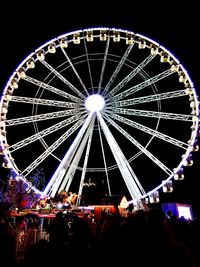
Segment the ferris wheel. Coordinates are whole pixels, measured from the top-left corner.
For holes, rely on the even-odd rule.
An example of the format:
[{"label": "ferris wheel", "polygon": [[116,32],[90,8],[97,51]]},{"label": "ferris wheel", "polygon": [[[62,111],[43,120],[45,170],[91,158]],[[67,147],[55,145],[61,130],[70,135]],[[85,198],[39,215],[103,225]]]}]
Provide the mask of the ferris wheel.
[{"label": "ferris wheel", "polygon": [[[85,189],[84,185],[90,180],[97,186],[101,186],[107,195],[125,194],[129,202],[136,202],[142,199],[158,200],[159,189],[163,188],[166,192],[173,190],[173,180],[184,178],[184,168],[192,164],[192,154],[198,149],[197,138],[199,127],[199,101],[193,84],[185,68],[173,54],[157,42],[145,36],[124,29],[101,27],[78,30],[61,35],[43,44],[23,60],[15,70],[9,79],[3,91],[0,104],[1,112],[0,152],[3,156],[3,167],[10,168],[15,179],[22,179],[27,186],[42,196],[54,196],[63,190],[74,191],[78,194],[78,205]],[[45,188],[39,189],[30,179],[37,168],[43,168],[46,178]]]}]

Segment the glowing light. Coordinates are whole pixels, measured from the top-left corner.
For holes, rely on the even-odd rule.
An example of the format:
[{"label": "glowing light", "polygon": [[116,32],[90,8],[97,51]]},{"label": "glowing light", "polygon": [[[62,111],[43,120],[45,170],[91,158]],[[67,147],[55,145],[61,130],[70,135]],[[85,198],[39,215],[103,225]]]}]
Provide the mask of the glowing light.
[{"label": "glowing light", "polygon": [[102,96],[101,96],[97,94],[92,94],[94,95],[90,95],[86,100],[85,104],[86,108],[90,111],[95,112],[102,110],[105,104],[105,102]]},{"label": "glowing light", "polygon": [[120,203],[119,207],[123,208],[127,209],[125,208],[128,208],[129,205],[125,196],[124,195]]}]

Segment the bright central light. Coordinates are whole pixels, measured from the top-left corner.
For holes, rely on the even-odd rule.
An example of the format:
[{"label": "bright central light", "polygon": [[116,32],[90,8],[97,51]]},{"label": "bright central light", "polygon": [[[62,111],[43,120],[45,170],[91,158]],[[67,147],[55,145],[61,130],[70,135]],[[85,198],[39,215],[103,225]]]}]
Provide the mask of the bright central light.
[{"label": "bright central light", "polygon": [[94,95],[90,95],[86,100],[85,105],[88,110],[94,112],[102,110],[105,104],[105,102],[103,98],[103,97],[98,94],[92,94]]}]

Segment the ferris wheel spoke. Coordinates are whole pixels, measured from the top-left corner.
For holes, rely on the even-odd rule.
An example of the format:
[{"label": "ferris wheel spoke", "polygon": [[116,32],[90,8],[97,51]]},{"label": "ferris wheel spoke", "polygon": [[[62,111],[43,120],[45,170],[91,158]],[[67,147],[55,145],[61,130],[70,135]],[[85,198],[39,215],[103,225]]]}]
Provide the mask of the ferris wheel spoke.
[{"label": "ferris wheel spoke", "polygon": [[64,77],[54,68],[44,60],[40,60],[43,65],[45,66],[57,77],[65,84],[81,98],[81,99],[85,99],[85,96],[71,83]]},{"label": "ferris wheel spoke", "polygon": [[10,146],[9,148],[10,152],[12,152],[16,150],[20,149],[25,146],[31,144],[31,143],[36,141],[39,140],[45,136],[46,136],[53,133],[53,132],[57,131],[62,128],[67,126],[76,121],[81,119],[81,118],[80,114],[77,114],[73,116],[56,124],[52,125],[54,126],[49,127],[42,131],[38,132],[35,134],[26,138],[19,142]]},{"label": "ferris wheel spoke", "polygon": [[151,62],[151,60],[156,56],[151,54],[146,58],[145,59],[145,60],[138,65],[137,66],[137,67],[133,69],[134,70],[130,72],[132,73],[130,73],[116,86],[107,94],[107,97],[112,97],[117,94],[120,90],[122,88],[142,70],[145,66]]},{"label": "ferris wheel spoke", "polygon": [[71,108],[80,108],[80,104],[79,103],[75,103],[60,101],[52,100],[37,98],[23,97],[17,96],[13,96],[11,100],[9,101],[15,102],[27,104],[43,105],[52,106],[62,107]]},{"label": "ferris wheel spoke", "polygon": [[102,136],[100,126],[98,121],[98,129],[100,140],[100,141],[102,152],[103,159],[105,171],[107,183],[109,196],[110,194],[111,196],[111,188],[109,180],[108,171],[108,169],[106,161],[105,153],[104,148],[104,144],[102,138]]},{"label": "ferris wheel spoke", "polygon": [[149,111],[137,109],[116,108],[112,108],[112,112],[115,114],[119,114],[130,115],[146,117],[152,118],[167,119],[173,120],[188,121],[190,122],[193,121],[193,116],[188,114],[189,115],[175,113],[163,112],[154,111],[148,110]]},{"label": "ferris wheel spoke", "polygon": [[90,62],[89,55],[87,47],[86,39],[84,37],[84,47],[86,55],[86,58],[87,66],[89,74],[90,86],[92,88],[94,88],[94,86],[92,74]]},{"label": "ferris wheel spoke", "polygon": [[72,69],[79,81],[82,86],[82,87],[86,93],[87,96],[89,94],[87,89],[80,76],[71,60],[68,55],[64,48],[61,47],[61,49],[63,53],[70,65]]},{"label": "ferris wheel spoke", "polygon": [[117,94],[119,95],[112,96],[112,100],[115,101],[122,99],[135,93],[159,81],[173,74],[172,70],[170,69],[168,69],[161,73],[160,73],[153,77],[149,78],[149,79],[142,82],[126,90],[121,93]]},{"label": "ferris wheel spoke", "polygon": [[154,101],[158,101],[165,100],[177,97],[181,97],[187,95],[187,94],[186,90],[177,90],[179,91],[174,91],[163,93],[151,95],[149,95],[142,97],[138,97],[136,98],[119,101],[115,101],[112,97],[110,103],[110,104],[115,107],[121,106],[125,106],[137,104],[153,102]]},{"label": "ferris wheel spoke", "polygon": [[80,98],[78,98],[70,94],[52,86],[36,79],[26,75],[23,79],[37,86],[45,89],[51,92],[59,95],[66,98],[78,103],[81,102]]},{"label": "ferris wheel spoke", "polygon": [[106,46],[104,54],[103,63],[101,68],[101,72],[98,86],[98,93],[100,93],[102,85],[104,75],[107,59],[108,53],[110,41],[110,38],[107,38]]},{"label": "ferris wheel spoke", "polygon": [[114,127],[130,141],[140,150],[148,157],[158,166],[165,172],[170,175],[173,173],[170,169],[166,166],[150,152],[137,141],[129,134],[110,118],[108,116],[104,115],[105,119]]},{"label": "ferris wheel spoke", "polygon": [[[77,109],[70,109],[72,110],[67,110],[55,112],[51,112],[38,115],[34,115],[25,117],[22,117],[11,119],[6,120],[6,124],[7,126],[11,126],[28,123],[37,122],[50,119],[54,119],[62,117],[71,116],[77,114],[77,112],[83,113],[81,112],[85,110]],[[85,113],[84,111],[83,114]]]},{"label": "ferris wheel spoke", "polygon": [[125,52],[117,66],[112,75],[109,81],[105,87],[105,88],[102,93],[103,96],[107,94],[116,78],[122,67],[126,60],[134,45],[134,43],[132,44],[130,44]]},{"label": "ferris wheel spoke", "polygon": [[50,146],[35,160],[23,171],[22,170],[22,175],[26,176],[25,177],[34,169],[46,158],[60,145],[74,132],[78,129],[83,122],[85,120],[81,119],[78,121],[68,130]]},{"label": "ferris wheel spoke", "polygon": [[119,121],[123,123],[133,127],[139,130],[149,134],[160,139],[170,143],[176,146],[181,147],[181,148],[186,150],[189,146],[188,144],[176,139],[164,134],[150,128],[135,122],[129,119],[127,119],[123,117],[113,113],[111,113],[110,116],[114,119]]}]

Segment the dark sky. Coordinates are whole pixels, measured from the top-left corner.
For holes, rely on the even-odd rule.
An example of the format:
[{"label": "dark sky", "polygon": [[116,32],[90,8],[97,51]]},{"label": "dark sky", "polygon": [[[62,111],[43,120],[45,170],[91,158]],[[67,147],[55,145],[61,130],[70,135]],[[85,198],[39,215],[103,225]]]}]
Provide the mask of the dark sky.
[{"label": "dark sky", "polygon": [[[71,6],[64,5],[58,1],[52,7],[48,6],[41,6],[41,3],[36,5],[30,6],[17,7],[8,5],[1,9],[1,14],[5,14],[6,20],[0,15],[0,47],[1,51],[0,62],[0,91],[2,91],[6,82],[19,63],[35,49],[45,42],[55,37],[70,31],[98,26],[113,27],[125,29],[142,34],[154,40],[165,47],[176,56],[186,69],[190,75],[198,94],[200,94],[200,83],[199,66],[200,58],[198,36],[199,31],[198,27],[199,23],[199,17],[196,13],[197,7],[190,2],[187,6],[176,8],[168,2],[168,6],[159,6],[153,3],[147,7],[142,0],[140,6],[135,6],[133,1],[130,7],[130,2],[121,1],[119,6],[107,6],[107,2],[93,2],[92,6],[81,5],[78,3],[71,3]],[[180,186],[177,189],[177,202],[190,203],[192,204],[196,213],[200,214],[200,207],[198,207],[198,199],[199,191],[198,187],[200,174],[200,152],[196,152],[194,156],[194,164],[187,172],[187,176]]]}]

